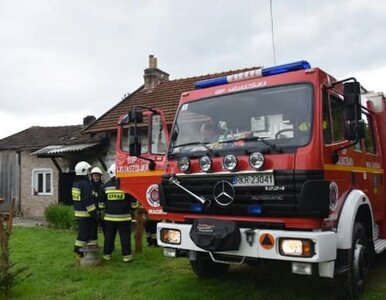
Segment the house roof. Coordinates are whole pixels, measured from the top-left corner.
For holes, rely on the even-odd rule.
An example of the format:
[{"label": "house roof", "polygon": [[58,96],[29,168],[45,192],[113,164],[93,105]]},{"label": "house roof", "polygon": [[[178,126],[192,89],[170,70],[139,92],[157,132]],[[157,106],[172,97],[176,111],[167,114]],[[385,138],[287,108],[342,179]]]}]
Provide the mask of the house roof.
[{"label": "house roof", "polygon": [[41,155],[48,156],[56,156],[60,155],[64,153],[75,152],[84,151],[82,150],[90,149],[100,144],[99,142],[96,142],[92,143],[87,143],[72,145],[53,145],[47,146],[36,151],[30,154],[34,155],[43,156]]},{"label": "house roof", "polygon": [[83,125],[73,125],[69,126],[45,127],[35,126],[31,127],[15,134],[0,140],[0,150],[36,150],[48,146],[56,145],[60,146],[67,145],[73,145],[97,142],[101,140],[101,136],[99,135],[92,137],[82,134]]},{"label": "house roof", "polygon": [[151,90],[145,89],[143,85],[123,99],[84,130],[83,133],[89,133],[115,130],[118,121],[118,117],[125,114],[137,105],[141,105],[157,109],[162,109],[165,114],[167,123],[172,123],[177,109],[181,93],[185,91],[194,90],[194,82],[201,80],[248,71],[257,68],[257,67],[248,68],[228,71],[224,72],[193,77],[181,79],[171,80],[161,82]]}]

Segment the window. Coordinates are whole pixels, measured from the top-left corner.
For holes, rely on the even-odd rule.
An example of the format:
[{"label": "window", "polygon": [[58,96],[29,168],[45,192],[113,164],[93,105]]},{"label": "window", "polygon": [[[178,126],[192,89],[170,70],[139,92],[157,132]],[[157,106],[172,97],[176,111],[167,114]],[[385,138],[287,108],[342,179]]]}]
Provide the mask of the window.
[{"label": "window", "polygon": [[363,113],[362,112],[362,117],[365,123],[365,136],[364,140],[365,148],[366,152],[375,154],[376,153],[374,137],[373,132],[372,124],[371,120],[371,116],[367,114]]},{"label": "window", "polygon": [[343,114],[343,101],[335,96],[325,94],[323,104],[323,130],[324,134],[325,144],[330,144],[330,143],[342,141],[344,138],[344,123],[345,125]]},{"label": "window", "polygon": [[[145,154],[148,153],[148,138],[149,140],[148,133],[148,128],[146,127],[138,127],[140,131],[141,149],[141,154]],[[121,149],[126,152],[129,152],[130,146],[129,128],[124,128],[122,134],[122,136]]]},{"label": "window", "polygon": [[156,154],[164,154],[166,150],[166,140],[162,124],[160,115],[153,115],[152,118],[152,123],[151,134],[152,132],[151,139],[151,153]]},{"label": "window", "polygon": [[343,105],[343,101],[334,97],[331,97],[330,100],[331,113],[332,121],[333,139],[336,143],[336,141],[340,141],[344,139],[344,128]]},{"label": "window", "polygon": [[34,169],[32,172],[32,187],[33,195],[52,195],[52,169]]},{"label": "window", "polygon": [[[183,104],[179,109],[171,136],[171,145],[170,150],[171,154],[176,155],[201,151],[209,148],[221,152],[228,152],[233,150],[242,151],[268,151],[267,147],[276,147],[290,151],[295,147],[301,147],[307,145],[311,139],[313,102],[313,86],[306,84],[293,84],[253,90],[249,90],[202,99]],[[202,128],[203,124],[210,124],[216,133],[216,138],[209,140],[203,140]]]}]

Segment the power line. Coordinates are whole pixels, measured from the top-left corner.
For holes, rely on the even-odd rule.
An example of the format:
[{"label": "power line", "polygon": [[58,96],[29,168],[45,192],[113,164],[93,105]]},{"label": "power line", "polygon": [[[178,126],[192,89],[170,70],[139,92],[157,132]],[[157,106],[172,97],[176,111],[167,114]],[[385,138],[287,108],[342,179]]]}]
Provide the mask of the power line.
[{"label": "power line", "polygon": [[270,0],[270,8],[271,24],[271,31],[272,43],[273,55],[274,61],[274,65],[276,65],[276,52],[275,47],[274,34],[274,30],[273,13],[272,4],[272,0]]}]

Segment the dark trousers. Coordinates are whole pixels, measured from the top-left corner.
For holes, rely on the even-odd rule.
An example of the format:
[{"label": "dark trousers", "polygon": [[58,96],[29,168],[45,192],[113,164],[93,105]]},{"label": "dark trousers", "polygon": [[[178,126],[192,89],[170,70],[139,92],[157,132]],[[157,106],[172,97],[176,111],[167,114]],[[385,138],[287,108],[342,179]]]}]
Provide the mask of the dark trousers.
[{"label": "dark trousers", "polygon": [[105,221],[101,218],[99,218],[98,225],[98,229],[99,227],[102,231],[103,235],[105,235]]},{"label": "dark trousers", "polygon": [[97,244],[98,236],[98,220],[92,220],[94,221],[92,225],[91,231],[91,235],[90,240]]},{"label": "dark trousers", "polygon": [[122,252],[122,256],[131,255],[131,221],[105,221],[105,235],[104,248],[103,253],[106,255],[110,255],[114,251],[114,247],[115,239],[117,232],[119,233]]},{"label": "dark trousers", "polygon": [[156,230],[158,221],[152,220],[150,220],[150,219],[146,221],[145,226],[145,230],[147,242],[148,246],[155,246],[157,245],[157,241]]},{"label": "dark trousers", "polygon": [[95,224],[96,222],[94,219],[90,218],[79,218],[78,221],[78,229],[77,238],[75,242],[74,252],[80,254],[80,249],[83,247],[87,246],[87,244],[91,241],[95,240],[95,237],[93,233],[93,229],[95,228]]}]

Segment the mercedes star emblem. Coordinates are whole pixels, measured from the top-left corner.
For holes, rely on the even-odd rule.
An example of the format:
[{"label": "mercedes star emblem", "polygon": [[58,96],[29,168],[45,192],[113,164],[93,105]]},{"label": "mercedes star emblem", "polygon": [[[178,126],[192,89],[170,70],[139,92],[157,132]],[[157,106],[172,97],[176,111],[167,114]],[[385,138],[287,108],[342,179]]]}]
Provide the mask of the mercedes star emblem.
[{"label": "mercedes star emblem", "polygon": [[221,180],[215,184],[213,191],[213,195],[215,200],[219,205],[224,206],[230,205],[233,201],[235,197],[235,192],[234,188],[230,182],[223,180]]}]

